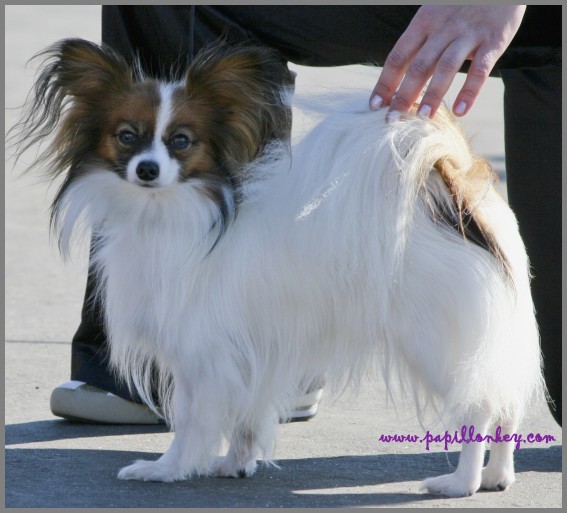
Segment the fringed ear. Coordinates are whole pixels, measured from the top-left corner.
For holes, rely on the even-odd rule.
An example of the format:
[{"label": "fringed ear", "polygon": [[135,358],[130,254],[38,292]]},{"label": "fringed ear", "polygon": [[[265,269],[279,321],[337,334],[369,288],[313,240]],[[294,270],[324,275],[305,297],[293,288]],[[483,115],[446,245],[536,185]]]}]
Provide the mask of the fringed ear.
[{"label": "fringed ear", "polygon": [[127,90],[133,83],[133,73],[124,59],[107,47],[101,47],[93,43],[79,39],[66,39],[56,43],[35,57],[43,60],[40,72],[28,99],[22,117],[11,133],[12,140],[15,140],[16,154],[19,155],[57,130],[55,140],[36,162],[46,166],[47,162],[51,163],[50,171],[55,174],[62,172],[71,165],[71,154],[85,152],[88,147],[96,142],[95,134],[88,132],[84,121],[88,118],[92,120],[101,115],[100,110],[101,100],[112,94]]},{"label": "fringed ear", "polygon": [[18,155],[52,133],[57,126],[61,117],[73,109],[75,117],[90,109],[96,110],[101,98],[112,92],[129,87],[132,82],[132,74],[125,61],[111,50],[80,39],[68,39],[57,42],[33,58],[44,60],[33,89],[28,99],[24,113],[18,125],[14,127],[19,144]]},{"label": "fringed ear", "polygon": [[45,57],[45,64],[36,87],[36,96],[48,96],[43,94],[37,94],[47,90],[54,94],[69,96],[82,100],[114,92],[119,92],[131,86],[133,78],[131,70],[124,59],[106,46],[102,47],[90,42],[79,39],[68,39],[57,42],[37,57]]},{"label": "fringed ear", "polygon": [[291,108],[289,104],[289,96],[293,89],[294,76],[288,69],[286,64],[275,51],[265,48],[246,46],[231,46],[227,44],[218,44],[205,49],[198,54],[188,70],[186,77],[187,92],[191,102],[205,110],[205,115],[214,125],[214,136],[210,143],[217,145],[217,154],[223,157],[223,165],[230,167],[252,161],[271,140],[287,141],[290,137],[291,129]]}]

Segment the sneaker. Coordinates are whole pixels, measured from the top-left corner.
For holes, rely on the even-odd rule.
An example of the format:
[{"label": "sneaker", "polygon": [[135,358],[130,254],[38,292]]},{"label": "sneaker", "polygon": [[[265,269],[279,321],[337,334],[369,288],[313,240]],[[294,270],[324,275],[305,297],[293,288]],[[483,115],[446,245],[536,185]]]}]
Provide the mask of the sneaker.
[{"label": "sneaker", "polygon": [[[53,390],[50,401],[50,407],[53,415],[75,422],[114,424],[157,424],[164,423],[163,419],[155,414],[151,409],[144,405],[124,399],[116,395],[80,381],[70,381],[60,385]],[[298,405],[292,413],[289,419],[281,421],[285,422],[307,421],[316,415],[320,398],[322,394],[322,388],[314,388],[307,391],[298,401]]]},{"label": "sneaker", "polygon": [[164,422],[162,418],[158,416],[147,406],[124,399],[116,395],[80,381],[70,381],[60,385],[53,390],[50,400],[50,407],[53,415],[75,422],[114,424],[159,424]]},{"label": "sneaker", "polygon": [[308,389],[306,393],[298,399],[297,405],[288,420],[281,420],[281,422],[291,422],[306,421],[312,419],[316,414],[318,410],[318,405],[322,395],[323,390],[321,386],[317,388]]}]

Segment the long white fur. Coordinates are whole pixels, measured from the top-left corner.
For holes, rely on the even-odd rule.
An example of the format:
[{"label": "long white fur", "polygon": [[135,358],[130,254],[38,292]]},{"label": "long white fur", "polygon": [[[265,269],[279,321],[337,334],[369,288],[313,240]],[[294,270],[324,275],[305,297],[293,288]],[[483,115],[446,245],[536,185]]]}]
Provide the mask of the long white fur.
[{"label": "long white fur", "polygon": [[[152,361],[163,372],[164,411],[176,432],[171,448],[156,462],[137,462],[119,472],[121,478],[171,481],[200,474],[249,475],[256,469],[256,457],[272,458],[277,417],[286,414],[302,383],[325,374],[328,382],[350,383],[378,366],[407,385],[421,404],[436,400],[441,412],[482,432],[499,423],[509,431],[516,429],[525,407],[542,389],[538,335],[529,288],[528,262],[512,211],[491,187],[478,207],[490,221],[496,238],[511,264],[513,284],[490,254],[429,218],[424,197],[434,195],[451,203],[432,165],[442,156],[453,156],[465,171],[473,163],[466,142],[455,128],[415,117],[386,125],[383,112],[369,112],[362,97],[353,106],[333,113],[293,148],[291,158],[275,145],[270,154],[249,167],[237,218],[213,249],[220,212],[192,180],[158,189],[144,190],[102,169],[89,173],[69,186],[57,219],[65,249],[81,224],[98,233],[102,239],[95,261],[100,276],[113,363],[151,404],[150,377]],[[469,495],[481,487],[504,488],[513,482],[512,447],[499,447],[481,478],[483,444],[465,446],[457,472],[424,482],[427,490],[448,495]],[[223,438],[231,442],[227,456],[217,458]]]}]

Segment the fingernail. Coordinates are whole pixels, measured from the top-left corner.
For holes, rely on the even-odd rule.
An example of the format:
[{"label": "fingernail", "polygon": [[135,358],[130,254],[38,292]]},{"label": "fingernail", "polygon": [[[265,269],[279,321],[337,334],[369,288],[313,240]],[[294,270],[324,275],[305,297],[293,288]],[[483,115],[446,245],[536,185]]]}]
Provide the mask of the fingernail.
[{"label": "fingernail", "polygon": [[384,100],[380,97],[381,96],[375,95],[371,98],[370,103],[370,108],[373,110],[378,110],[382,107],[383,101]]},{"label": "fingernail", "polygon": [[401,114],[400,111],[392,110],[393,111],[389,111],[386,116],[386,122],[388,122],[388,123],[397,121],[400,117]]},{"label": "fingernail", "polygon": [[429,118],[431,114],[432,110],[430,106],[425,104],[426,105],[421,105],[418,112],[421,116]]},{"label": "fingernail", "polygon": [[466,110],[467,106],[467,104],[463,101],[461,101],[455,108],[454,110],[455,114],[459,115],[463,115]]}]

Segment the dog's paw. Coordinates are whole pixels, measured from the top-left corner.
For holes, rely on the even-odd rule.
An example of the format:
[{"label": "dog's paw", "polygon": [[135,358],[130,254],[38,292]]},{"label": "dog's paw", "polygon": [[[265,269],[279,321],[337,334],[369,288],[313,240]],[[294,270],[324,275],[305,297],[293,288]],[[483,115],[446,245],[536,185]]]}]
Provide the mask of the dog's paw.
[{"label": "dog's paw", "polygon": [[252,460],[245,463],[238,462],[231,458],[227,457],[216,457],[211,467],[211,475],[218,477],[226,477],[239,478],[250,477],[256,472],[257,464],[255,460]]},{"label": "dog's paw", "polygon": [[118,478],[124,480],[158,481],[161,482],[171,482],[184,479],[180,472],[170,466],[163,463],[158,460],[156,461],[139,460],[134,463],[121,469],[118,474]]},{"label": "dog's paw", "polygon": [[501,491],[505,490],[515,482],[515,478],[513,469],[502,467],[498,468],[494,466],[487,465],[482,471],[481,488],[485,490],[496,491]]},{"label": "dog's paw", "polygon": [[441,495],[449,497],[464,497],[473,495],[480,488],[480,482],[467,480],[464,479],[455,473],[452,473],[433,478],[430,478],[423,481],[420,487],[420,491],[425,491],[432,494]]}]

